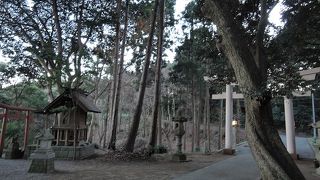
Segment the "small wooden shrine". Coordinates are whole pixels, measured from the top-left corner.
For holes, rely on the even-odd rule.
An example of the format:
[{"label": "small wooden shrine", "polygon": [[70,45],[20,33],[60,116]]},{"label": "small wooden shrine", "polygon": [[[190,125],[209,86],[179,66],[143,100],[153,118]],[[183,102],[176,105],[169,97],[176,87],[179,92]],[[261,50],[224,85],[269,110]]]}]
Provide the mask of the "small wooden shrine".
[{"label": "small wooden shrine", "polygon": [[87,92],[79,89],[66,89],[62,94],[55,99],[43,109],[42,113],[49,115],[55,115],[53,124],[51,128],[54,138],[52,144],[54,146],[78,146],[80,141],[86,141],[87,137],[87,126],[86,121],[88,112],[100,113],[101,111],[97,108],[92,99]]}]

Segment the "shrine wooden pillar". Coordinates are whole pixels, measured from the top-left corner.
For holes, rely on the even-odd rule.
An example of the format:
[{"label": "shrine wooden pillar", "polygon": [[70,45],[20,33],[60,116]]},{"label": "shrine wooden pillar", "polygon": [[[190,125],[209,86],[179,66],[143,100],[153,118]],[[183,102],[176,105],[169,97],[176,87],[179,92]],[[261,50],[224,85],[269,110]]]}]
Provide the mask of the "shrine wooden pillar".
[{"label": "shrine wooden pillar", "polygon": [[68,144],[68,130],[69,129],[65,130],[65,144],[63,145],[67,146]]},{"label": "shrine wooden pillar", "polygon": [[24,134],[24,144],[23,149],[26,150],[28,143],[29,128],[29,124],[31,119],[31,115],[30,111],[27,111],[25,119]]},{"label": "shrine wooden pillar", "polygon": [[60,131],[59,127],[56,131],[57,135],[56,144],[56,146],[59,146],[60,138]]},{"label": "shrine wooden pillar", "polygon": [[8,109],[6,108],[3,116],[3,120],[1,129],[0,144],[0,158],[2,155],[4,146],[5,140],[6,129],[8,117]]}]

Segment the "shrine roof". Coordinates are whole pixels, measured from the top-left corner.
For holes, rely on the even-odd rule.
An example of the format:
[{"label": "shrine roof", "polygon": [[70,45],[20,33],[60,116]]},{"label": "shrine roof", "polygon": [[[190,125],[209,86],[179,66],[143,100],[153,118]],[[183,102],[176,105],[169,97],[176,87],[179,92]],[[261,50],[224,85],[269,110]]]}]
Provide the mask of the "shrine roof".
[{"label": "shrine roof", "polygon": [[79,106],[82,109],[86,112],[90,112],[101,113],[101,110],[95,105],[92,97],[87,93],[81,90],[71,89],[66,89],[63,93],[56,98],[43,109],[40,113],[48,114],[58,112],[65,107],[72,107],[75,105]]},{"label": "shrine roof", "polygon": [[14,106],[2,103],[0,103],[0,108],[5,108],[10,110],[25,111],[35,111],[35,109],[30,108],[26,108],[22,107]]}]

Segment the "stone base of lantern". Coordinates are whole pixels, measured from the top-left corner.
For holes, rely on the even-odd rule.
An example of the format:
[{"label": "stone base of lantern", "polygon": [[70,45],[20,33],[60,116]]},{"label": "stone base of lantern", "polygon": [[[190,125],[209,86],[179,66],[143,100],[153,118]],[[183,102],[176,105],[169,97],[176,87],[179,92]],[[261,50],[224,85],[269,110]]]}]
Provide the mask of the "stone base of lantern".
[{"label": "stone base of lantern", "polygon": [[33,153],[30,155],[31,163],[30,167],[28,171],[30,173],[47,173],[54,172],[54,161],[55,155],[52,149],[38,149]]},{"label": "stone base of lantern", "polygon": [[172,155],[172,161],[180,162],[184,162],[187,161],[187,158],[185,154],[181,153],[176,153]]},{"label": "stone base of lantern", "polygon": [[235,153],[235,149],[223,149],[223,154],[230,155],[236,154]]},{"label": "stone base of lantern", "polygon": [[293,154],[289,153],[291,157],[295,160],[299,160],[300,159],[298,154],[294,153]]},{"label": "stone base of lantern", "polygon": [[316,169],[316,174],[320,176],[320,167]]}]

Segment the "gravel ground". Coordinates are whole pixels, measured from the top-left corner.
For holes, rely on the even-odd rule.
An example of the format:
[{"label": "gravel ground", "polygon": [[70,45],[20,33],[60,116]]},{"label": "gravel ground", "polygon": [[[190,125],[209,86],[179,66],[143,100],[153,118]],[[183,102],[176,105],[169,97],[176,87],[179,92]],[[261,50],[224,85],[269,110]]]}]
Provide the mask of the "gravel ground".
[{"label": "gravel ground", "polygon": [[55,172],[50,174],[45,174],[27,173],[30,164],[30,160],[12,160],[0,159],[0,180],[15,180],[34,179],[38,180],[47,179],[51,180],[68,179],[105,179],[142,180],[172,179],[172,178],[180,175],[209,165],[216,162],[227,158],[231,156],[224,156],[218,153],[210,155],[198,154],[188,154],[189,162],[178,163],[169,161],[168,157],[162,156],[157,157],[158,160],[146,161],[116,162],[117,161],[107,162],[101,158],[75,161],[55,161]]},{"label": "gravel ground", "polygon": [[[23,180],[27,179],[34,180],[84,180],[92,180],[90,179],[99,180],[105,179],[128,180],[165,180],[174,178],[186,173],[205,167],[213,163],[232,157],[233,156],[227,156],[217,153],[212,155],[196,154],[188,154],[188,159],[192,161],[180,163],[169,161],[167,156],[160,155],[155,159],[159,160],[145,161],[137,161],[125,162],[113,161],[107,162],[102,158],[98,158],[86,160],[70,161],[65,161],[55,160],[55,172],[50,174],[27,173],[30,164],[30,160],[14,160],[0,159],[0,180]],[[312,160],[301,160],[296,162],[300,169],[308,180],[315,180],[319,178],[319,176],[315,175],[315,170],[313,166]]]}]

